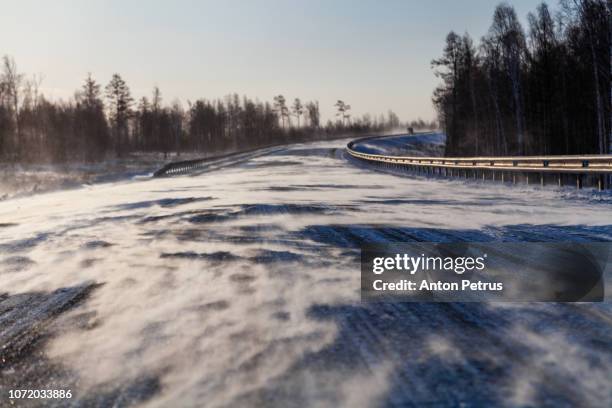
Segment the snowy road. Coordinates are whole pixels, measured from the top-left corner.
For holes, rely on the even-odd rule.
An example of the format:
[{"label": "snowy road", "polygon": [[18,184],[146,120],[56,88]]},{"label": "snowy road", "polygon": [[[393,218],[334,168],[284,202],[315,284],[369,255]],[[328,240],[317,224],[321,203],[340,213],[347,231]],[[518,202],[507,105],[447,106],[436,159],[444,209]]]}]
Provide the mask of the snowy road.
[{"label": "snowy road", "polygon": [[[346,159],[343,149],[346,140],[268,149],[267,154],[227,159],[199,175],[102,184],[0,202],[0,340],[3,346],[0,379],[0,407],[7,403],[8,388],[72,389],[72,406],[241,406],[458,406],[525,405],[612,406],[612,309],[609,304],[359,304],[359,245],[364,242],[463,241],[612,241],[612,197],[588,191],[575,192],[382,174]],[[37,401],[17,401],[18,406],[36,406]],[[47,401],[48,406],[65,406],[66,401]]]}]

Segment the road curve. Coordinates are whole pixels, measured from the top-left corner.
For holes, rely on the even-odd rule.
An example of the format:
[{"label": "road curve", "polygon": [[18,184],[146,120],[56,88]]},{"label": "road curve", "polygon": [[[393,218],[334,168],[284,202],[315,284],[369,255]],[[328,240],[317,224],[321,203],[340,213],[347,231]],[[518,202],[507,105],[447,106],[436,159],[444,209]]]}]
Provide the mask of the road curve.
[{"label": "road curve", "polygon": [[[191,175],[96,185],[0,202],[0,340],[3,344],[0,383],[1,406],[10,388],[72,389],[74,406],[307,406],[518,406],[533,405],[612,406],[612,311],[609,304],[360,304],[359,299],[359,245],[365,242],[546,241],[611,241],[610,195],[588,192],[479,184],[383,173],[345,157],[346,140],[289,146],[221,163]],[[63,406],[61,402],[48,401],[50,406]]]}]

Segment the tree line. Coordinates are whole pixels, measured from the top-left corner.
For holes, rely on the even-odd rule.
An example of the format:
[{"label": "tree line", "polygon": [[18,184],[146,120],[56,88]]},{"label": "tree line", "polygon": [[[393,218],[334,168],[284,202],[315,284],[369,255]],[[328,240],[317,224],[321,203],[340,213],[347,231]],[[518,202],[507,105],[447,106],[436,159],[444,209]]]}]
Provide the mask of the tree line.
[{"label": "tree line", "polygon": [[[19,72],[13,59],[5,55],[0,72],[0,160],[16,163],[39,162],[96,161],[111,157],[124,156],[133,152],[199,152],[210,153],[245,150],[270,145],[329,138],[352,134],[381,131],[402,126],[396,114],[390,111],[387,115],[374,117],[367,114],[357,118],[351,118],[350,106],[340,99],[335,105],[337,112],[335,118],[322,125],[318,101],[303,102],[297,97],[291,102],[281,95],[275,96],[272,103],[255,100],[234,94],[216,100],[200,99],[188,103],[186,109],[178,100],[165,105],[160,88],[154,87],[150,97],[143,97],[135,101],[125,80],[118,74],[114,74],[108,84],[104,87],[89,74],[85,79],[81,88],[67,101],[49,101],[40,92],[40,77],[27,78]],[[428,126],[422,120],[413,124]]]},{"label": "tree line", "polygon": [[468,34],[459,35],[453,31],[448,34],[442,57],[431,62],[442,83],[434,90],[433,99],[441,123],[447,134],[446,155],[454,155],[595,154],[612,153],[612,125],[611,116],[612,80],[611,69],[612,13],[610,3],[603,0],[560,0],[557,12],[552,12],[546,3],[541,3],[536,10],[527,16],[528,28],[524,30],[513,7],[504,2],[494,9],[492,25],[477,45]]}]

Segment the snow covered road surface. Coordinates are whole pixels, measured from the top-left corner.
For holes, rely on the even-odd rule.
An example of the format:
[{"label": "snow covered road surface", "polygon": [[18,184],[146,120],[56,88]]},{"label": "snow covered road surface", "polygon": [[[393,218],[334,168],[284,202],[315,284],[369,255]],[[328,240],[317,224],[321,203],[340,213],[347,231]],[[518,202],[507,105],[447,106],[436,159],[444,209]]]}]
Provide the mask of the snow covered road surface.
[{"label": "snow covered road surface", "polygon": [[[384,174],[348,160],[343,153],[346,140],[289,146],[196,175],[103,184],[0,202],[0,338],[3,346],[0,380],[0,406],[13,388],[72,389],[72,406],[262,406],[458,406],[525,405],[610,406],[612,402],[612,310],[608,304],[360,304],[359,245],[364,242],[545,241],[612,241],[612,197],[604,194],[518,187]],[[22,406],[36,406],[40,401],[17,401]],[[45,401],[50,406],[66,406],[66,401]]]}]

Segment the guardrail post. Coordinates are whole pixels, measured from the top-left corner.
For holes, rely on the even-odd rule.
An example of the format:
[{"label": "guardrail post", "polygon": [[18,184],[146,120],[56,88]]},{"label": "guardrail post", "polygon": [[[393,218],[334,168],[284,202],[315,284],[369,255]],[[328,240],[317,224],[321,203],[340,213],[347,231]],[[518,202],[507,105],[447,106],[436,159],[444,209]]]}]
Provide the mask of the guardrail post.
[{"label": "guardrail post", "polygon": [[605,181],[603,173],[598,176],[598,189],[599,191],[603,191],[605,188]]},{"label": "guardrail post", "polygon": [[563,185],[562,179],[562,175],[560,172],[558,175],[558,187],[562,187]]},{"label": "guardrail post", "polygon": [[526,173],[526,185],[529,185],[529,173]]},{"label": "guardrail post", "polygon": [[577,189],[582,189],[583,185],[582,175],[581,174],[577,174],[576,178],[577,182],[576,180]]},{"label": "guardrail post", "polygon": [[492,171],[492,181],[495,181],[496,176],[495,171]]},{"label": "guardrail post", "polygon": [[501,174],[501,183],[504,184],[505,179],[504,175],[506,174],[502,171]]},{"label": "guardrail post", "polygon": [[545,183],[544,173],[540,173],[540,181],[541,187],[544,187]]},{"label": "guardrail post", "polygon": [[513,173],[512,176],[512,184],[515,185],[516,185],[516,173]]}]

